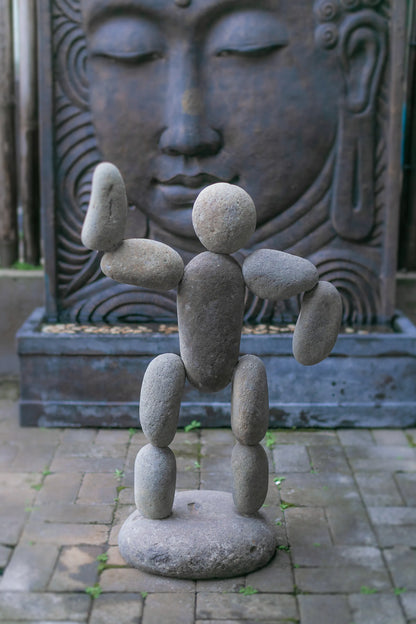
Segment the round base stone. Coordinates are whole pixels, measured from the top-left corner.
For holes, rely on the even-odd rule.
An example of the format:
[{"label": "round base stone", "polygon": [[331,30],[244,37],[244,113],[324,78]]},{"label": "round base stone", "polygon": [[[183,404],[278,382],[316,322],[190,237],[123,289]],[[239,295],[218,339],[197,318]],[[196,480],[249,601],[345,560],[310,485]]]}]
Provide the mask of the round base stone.
[{"label": "round base stone", "polygon": [[243,575],[267,564],[276,551],[277,543],[275,529],[260,512],[250,516],[242,516],[236,511],[231,494],[218,491],[200,490],[176,493],[172,515],[165,519],[157,520],[144,518],[138,511],[133,512],[124,523],[119,534],[119,547],[121,555],[131,565],[149,573],[185,579],[198,579],[221,578]]}]

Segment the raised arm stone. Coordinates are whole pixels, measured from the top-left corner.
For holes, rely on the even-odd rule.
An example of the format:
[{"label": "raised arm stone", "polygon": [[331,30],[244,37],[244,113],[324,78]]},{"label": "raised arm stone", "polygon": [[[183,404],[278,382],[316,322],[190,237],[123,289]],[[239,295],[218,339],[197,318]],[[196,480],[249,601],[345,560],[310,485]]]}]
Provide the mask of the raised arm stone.
[{"label": "raised arm stone", "polygon": [[169,290],[177,286],[183,275],[184,265],[181,257],[174,249],[160,242],[146,239],[125,239],[117,249],[105,253],[101,261],[101,268],[104,274],[116,281],[128,284],[162,291]]},{"label": "raised arm stone", "polygon": [[94,172],[92,184],[92,191],[89,205],[82,229],[81,240],[86,248],[100,251],[109,251],[119,246],[124,237],[128,205],[124,182],[119,170],[113,164],[105,162],[98,165]]},{"label": "raised arm stone", "polygon": [[305,293],[296,325],[293,338],[293,355],[298,362],[307,366],[317,364],[328,356],[336,342],[342,319],[342,302],[340,294],[334,285],[325,281],[321,281],[309,292]]},{"label": "raised arm stone", "polygon": [[277,250],[265,249],[260,249],[255,251],[246,258],[243,265],[243,274],[246,285],[253,293],[262,299],[267,299],[272,301],[283,300],[312,289],[319,282],[319,275],[317,269],[310,261],[294,255]]}]

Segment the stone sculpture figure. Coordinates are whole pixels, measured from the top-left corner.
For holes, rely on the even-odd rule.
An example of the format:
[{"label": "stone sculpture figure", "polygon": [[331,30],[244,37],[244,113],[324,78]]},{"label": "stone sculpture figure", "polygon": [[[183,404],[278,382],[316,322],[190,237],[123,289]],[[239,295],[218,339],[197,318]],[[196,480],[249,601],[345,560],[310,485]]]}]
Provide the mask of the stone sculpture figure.
[{"label": "stone sculpture figure", "polygon": [[[268,427],[269,412],[266,370],[260,359],[254,355],[239,356],[246,286],[259,297],[278,300],[305,293],[293,340],[293,353],[300,363],[307,365],[318,363],[329,354],[337,338],[342,312],[341,298],[333,284],[319,281],[318,271],[308,260],[275,250],[259,249],[247,257],[242,266],[230,255],[244,246],[256,228],[256,209],[249,195],[241,187],[221,182],[207,187],[198,196],[193,206],[192,220],[196,235],[207,251],[198,254],[185,266],[179,254],[164,243],[143,239],[123,239],[128,205],[122,176],[114,165],[103,163],[95,171],[90,205],[83,228],[82,240],[87,247],[105,252],[101,261],[102,270],[109,277],[120,282],[163,290],[178,287],[178,316],[180,355],[169,353],[158,356],[149,365],[142,383],[140,402],[140,423],[150,443],[138,452],[135,464],[135,499],[137,510],[126,522],[120,535],[120,550],[129,562],[148,571],[175,576],[199,578],[238,575],[266,563],[275,549],[275,534],[258,512],[266,497],[268,482],[268,463],[266,454],[260,443]],[[232,453],[233,499],[237,513],[233,510],[227,494],[208,492],[180,493],[177,510],[171,515],[175,496],[176,460],[169,446],[175,436],[185,379],[201,391],[216,392],[232,382],[231,427],[237,441]],[[206,515],[213,516],[221,532],[214,538],[210,529],[207,540],[201,536],[201,525]],[[190,524],[197,527],[191,537]],[[225,508],[227,522],[221,515]]]}]

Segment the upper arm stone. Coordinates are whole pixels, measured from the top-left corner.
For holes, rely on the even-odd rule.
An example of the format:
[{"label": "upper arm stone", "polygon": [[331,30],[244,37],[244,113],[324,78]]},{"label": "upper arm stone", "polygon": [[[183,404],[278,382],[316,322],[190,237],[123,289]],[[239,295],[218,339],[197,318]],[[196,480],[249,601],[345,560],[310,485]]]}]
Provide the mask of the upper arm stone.
[{"label": "upper arm stone", "polygon": [[274,301],[283,300],[312,289],[319,282],[319,275],[315,266],[309,261],[300,257],[277,250],[265,249],[260,249],[255,251],[245,259],[243,266],[243,274],[246,284],[251,291],[260,298]]}]

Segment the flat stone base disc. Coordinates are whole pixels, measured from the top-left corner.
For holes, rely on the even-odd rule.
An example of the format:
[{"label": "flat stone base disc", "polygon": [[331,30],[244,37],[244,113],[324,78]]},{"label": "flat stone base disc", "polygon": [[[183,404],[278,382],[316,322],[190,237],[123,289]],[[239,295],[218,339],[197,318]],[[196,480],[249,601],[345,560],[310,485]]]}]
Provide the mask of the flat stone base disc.
[{"label": "flat stone base disc", "polygon": [[243,575],[267,564],[275,552],[277,543],[275,529],[260,512],[250,517],[237,514],[231,494],[217,491],[197,490],[176,493],[172,515],[162,520],[145,519],[138,511],[133,512],[124,523],[119,534],[119,547],[122,557],[131,565],[149,573],[185,579],[223,578]]}]

